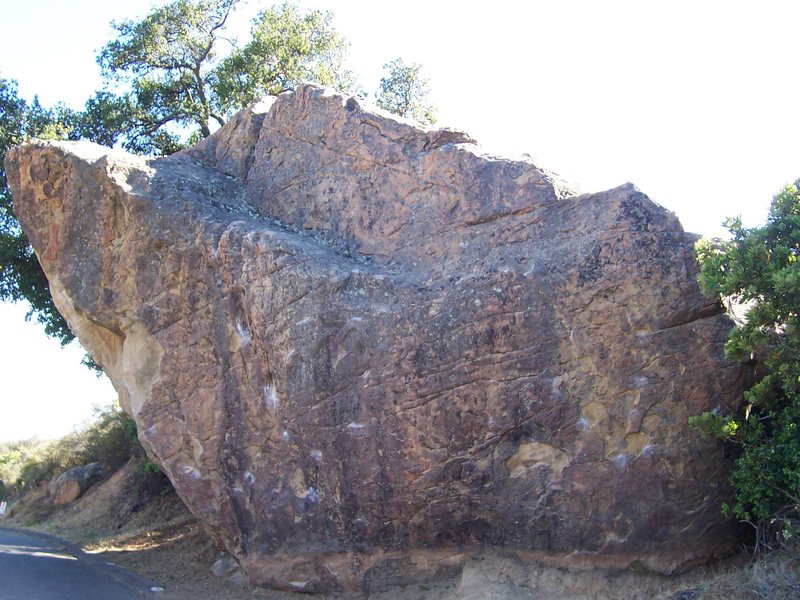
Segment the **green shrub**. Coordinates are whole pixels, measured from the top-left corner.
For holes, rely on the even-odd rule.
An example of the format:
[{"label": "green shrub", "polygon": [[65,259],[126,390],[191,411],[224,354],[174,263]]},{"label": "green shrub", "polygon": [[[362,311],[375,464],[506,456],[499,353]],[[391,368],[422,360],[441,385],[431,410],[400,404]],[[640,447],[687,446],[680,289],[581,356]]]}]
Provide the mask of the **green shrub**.
[{"label": "green shrub", "polygon": [[102,462],[110,472],[124,465],[134,454],[141,454],[141,448],[139,444],[134,420],[116,406],[96,411],[95,420],[85,430],[85,439],[83,443],[83,454],[85,462]]},{"label": "green shrub", "polygon": [[142,462],[141,467],[142,474],[147,475],[154,474],[158,474],[162,473],[161,469],[153,462],[149,458],[145,458]]},{"label": "green shrub", "polygon": [[0,467],[3,463],[3,457],[8,457],[6,462],[14,464],[15,472],[8,471],[16,476],[2,479],[13,483],[16,491],[22,491],[31,487],[40,481],[45,481],[73,467],[94,462],[102,462],[108,472],[112,472],[122,466],[134,455],[142,455],[143,451],[137,440],[135,422],[117,406],[110,406],[96,410],[94,420],[81,429],[69,434],[58,440],[44,444],[40,442],[21,447],[25,450],[24,454],[19,446],[0,456]]},{"label": "green shrub", "polygon": [[42,448],[46,445],[46,442],[34,438],[34,439],[0,443],[0,479],[3,483],[3,490],[0,496],[0,500],[10,496],[15,489],[22,469],[27,462]]},{"label": "green shrub", "polygon": [[699,415],[689,421],[698,429],[730,440],[740,451],[730,478],[735,492],[732,504],[724,506],[726,511],[757,526],[762,541],[784,539],[797,533],[797,525],[800,519],[800,318],[800,180],[784,188],[774,197],[765,226],[749,229],[743,227],[739,218],[725,222],[732,235],[732,240],[702,240],[695,246],[701,269],[699,281],[704,293],[729,299],[748,308],[743,323],[732,330],[725,349],[729,359],[743,362],[756,361],[759,380],[745,392],[744,405],[740,413]]}]

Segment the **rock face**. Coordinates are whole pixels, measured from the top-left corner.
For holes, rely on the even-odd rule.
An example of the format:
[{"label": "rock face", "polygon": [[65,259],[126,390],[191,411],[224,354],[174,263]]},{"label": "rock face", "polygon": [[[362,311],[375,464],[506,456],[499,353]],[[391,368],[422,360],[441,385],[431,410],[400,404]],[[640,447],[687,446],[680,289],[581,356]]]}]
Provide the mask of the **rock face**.
[{"label": "rock face", "polygon": [[54,478],[49,485],[48,492],[53,502],[58,505],[62,504],[66,504],[75,500],[85,493],[87,489],[103,477],[104,473],[103,466],[99,463],[91,463],[89,464],[75,467]]},{"label": "rock face", "polygon": [[642,566],[665,573],[725,553],[736,543],[731,526],[718,515],[726,472],[721,447],[688,429],[687,417],[737,398],[740,372],[721,358],[729,322],[697,289],[692,244],[675,217],[629,184],[598,194],[580,195],[534,164],[486,157],[464,133],[421,128],[320,88],[304,87],[251,107],[193,149],[167,158],[139,158],[85,143],[34,142],[10,152],[6,164],[17,214],[51,282],[54,299],[82,342],[113,380],[125,409],[136,419],[142,442],[167,473],[185,502],[258,584],[301,590],[371,589],[456,571],[467,553],[491,545],[521,557],[571,566]]}]

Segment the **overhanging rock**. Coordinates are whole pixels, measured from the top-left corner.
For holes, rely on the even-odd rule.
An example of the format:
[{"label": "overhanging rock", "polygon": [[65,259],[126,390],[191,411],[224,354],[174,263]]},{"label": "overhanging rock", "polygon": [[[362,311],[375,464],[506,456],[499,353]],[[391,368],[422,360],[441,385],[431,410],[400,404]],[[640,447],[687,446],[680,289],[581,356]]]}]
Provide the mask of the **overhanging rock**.
[{"label": "overhanging rock", "polygon": [[622,567],[635,563],[665,573],[732,550],[732,527],[718,515],[725,474],[721,445],[698,437],[687,425],[688,417],[737,398],[740,372],[721,358],[730,322],[698,292],[692,242],[675,217],[630,185],[582,196],[532,163],[486,157],[465,134],[419,127],[328,91],[310,86],[252,106],[194,149],[166,158],[140,158],[85,143],[33,142],[9,152],[6,165],[17,214],[47,273],[56,303],[82,342],[110,376],[151,455],[159,462],[190,509],[239,561],[254,583],[299,590],[373,589],[458,569],[465,553],[489,545],[556,564]]}]

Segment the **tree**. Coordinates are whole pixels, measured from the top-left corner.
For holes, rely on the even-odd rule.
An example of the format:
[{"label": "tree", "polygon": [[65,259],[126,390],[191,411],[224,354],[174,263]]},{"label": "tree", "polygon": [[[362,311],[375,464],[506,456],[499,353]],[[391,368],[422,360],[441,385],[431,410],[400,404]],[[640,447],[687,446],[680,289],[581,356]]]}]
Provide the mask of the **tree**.
[{"label": "tree", "polygon": [[[113,24],[119,36],[101,50],[97,60],[107,82],[128,88],[119,97],[104,91],[91,100],[94,117],[112,117],[104,121],[107,132],[131,152],[168,154],[189,143],[208,136],[217,127],[224,125],[229,116],[261,96],[293,89],[299,82],[308,81],[329,85],[346,85],[349,80],[341,67],[346,43],[331,26],[331,13],[312,11],[304,14],[294,5],[286,4],[264,10],[254,20],[251,40],[240,49],[224,37],[225,27],[239,0],[177,0],[151,12],[145,19]],[[224,42],[229,53],[223,58],[220,47]]]},{"label": "tree", "polygon": [[379,107],[403,117],[414,119],[432,124],[436,121],[435,110],[432,105],[428,104],[429,80],[421,76],[421,65],[416,63],[406,64],[402,59],[398,58],[384,65],[384,70],[388,72],[386,76],[381,78],[376,103]]},{"label": "tree", "polygon": [[696,250],[701,269],[699,281],[704,293],[730,299],[749,306],[744,322],[733,329],[725,348],[728,358],[738,361],[756,361],[759,366],[759,381],[745,392],[745,405],[741,413],[723,414],[708,413],[691,419],[694,426],[732,441],[741,450],[730,477],[736,494],[733,505],[724,508],[738,517],[754,524],[761,535],[779,535],[784,537],[797,533],[800,520],[800,179],[783,189],[774,197],[766,224],[752,229],[744,228],[740,219],[727,220],[726,224],[733,238],[728,241],[700,240]]},{"label": "tree", "polygon": [[342,67],[346,44],[332,27],[332,13],[316,10],[302,14],[296,6],[286,3],[278,7],[263,11],[254,21],[250,42],[240,49],[236,49],[219,65],[216,89],[222,109],[229,112],[247,105],[265,95],[276,95],[292,89],[300,82],[313,82],[347,91],[354,87],[354,77]]},{"label": "tree", "polygon": [[127,121],[131,128],[128,145],[132,151],[170,148],[178,140],[179,132],[168,130],[167,125],[197,129],[202,138],[210,135],[213,121],[218,126],[225,122],[213,92],[215,80],[214,66],[221,33],[238,0],[177,0],[153,11],[139,22],[128,20],[111,24],[119,35],[102,49],[97,59],[103,75],[109,83],[126,83],[131,89],[120,100],[108,96],[95,98],[98,107],[114,99],[116,107],[127,111]]}]

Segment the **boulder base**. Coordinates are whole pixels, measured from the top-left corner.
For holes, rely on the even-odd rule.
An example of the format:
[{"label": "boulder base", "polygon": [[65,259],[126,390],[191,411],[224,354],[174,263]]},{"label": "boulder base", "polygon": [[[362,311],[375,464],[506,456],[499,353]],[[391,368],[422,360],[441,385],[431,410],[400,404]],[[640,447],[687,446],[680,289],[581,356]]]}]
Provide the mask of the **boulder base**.
[{"label": "boulder base", "polygon": [[727,474],[721,445],[691,431],[687,418],[738,398],[740,370],[722,360],[722,347],[730,327],[719,306],[700,297],[691,236],[676,218],[629,184],[605,192],[581,195],[535,164],[485,156],[465,133],[420,127],[316,87],[303,88],[252,106],[193,149],[167,158],[139,158],[85,143],[35,142],[9,152],[6,163],[17,215],[47,274],[57,306],[114,383],[150,454],[162,467],[185,502],[257,584],[306,591],[368,589],[451,574],[478,548],[492,546],[520,557],[574,567],[638,565],[666,573],[725,554],[736,546],[732,525],[719,516]]}]

